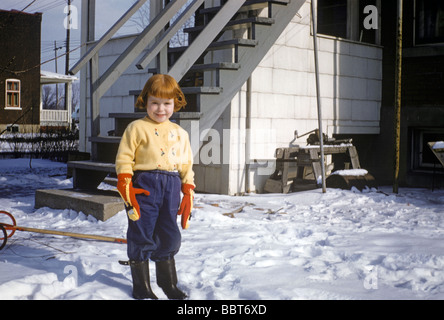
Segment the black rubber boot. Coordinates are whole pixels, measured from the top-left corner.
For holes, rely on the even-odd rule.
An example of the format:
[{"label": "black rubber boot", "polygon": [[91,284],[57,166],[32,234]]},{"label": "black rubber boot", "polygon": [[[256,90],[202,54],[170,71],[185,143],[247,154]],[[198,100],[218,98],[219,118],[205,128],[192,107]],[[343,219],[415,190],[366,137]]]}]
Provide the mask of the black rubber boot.
[{"label": "black rubber boot", "polygon": [[150,284],[149,268],[148,261],[129,261],[133,282],[133,297],[136,299],[159,299],[152,291]]},{"label": "black rubber boot", "polygon": [[183,300],[188,296],[177,287],[177,277],[175,265],[175,259],[170,260],[160,261],[156,262],[156,270],[157,282],[158,286],[162,288],[162,289],[169,299]]}]

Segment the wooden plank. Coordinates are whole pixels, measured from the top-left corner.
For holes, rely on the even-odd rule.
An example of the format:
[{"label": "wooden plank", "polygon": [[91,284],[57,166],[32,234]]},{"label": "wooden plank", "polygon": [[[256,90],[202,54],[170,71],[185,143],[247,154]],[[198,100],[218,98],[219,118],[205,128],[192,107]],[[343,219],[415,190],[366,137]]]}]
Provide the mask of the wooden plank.
[{"label": "wooden plank", "polygon": [[321,175],[322,177],[321,163],[319,157],[318,150],[314,149],[311,149],[310,152],[310,158],[312,161],[312,165],[314,176],[315,182]]},{"label": "wooden plank", "polygon": [[[286,162],[282,162],[282,179],[283,193],[287,193],[288,193],[289,189],[290,188],[286,188],[288,183],[289,161],[284,161]],[[284,160],[288,160],[289,158],[289,151],[286,147],[284,150],[283,158]]]},{"label": "wooden plank", "polygon": [[351,159],[352,167],[354,169],[359,169],[361,168],[359,159],[358,154],[356,148],[357,147],[352,146],[347,148]]}]

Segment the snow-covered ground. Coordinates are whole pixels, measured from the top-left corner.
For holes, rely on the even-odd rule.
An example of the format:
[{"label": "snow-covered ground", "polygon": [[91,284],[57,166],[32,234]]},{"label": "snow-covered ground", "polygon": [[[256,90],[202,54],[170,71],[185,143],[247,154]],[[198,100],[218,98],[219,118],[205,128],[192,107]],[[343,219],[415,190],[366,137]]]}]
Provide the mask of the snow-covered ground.
[{"label": "snow-covered ground", "polygon": [[[194,215],[189,229],[182,232],[182,247],[176,259],[180,287],[188,294],[191,300],[334,299],[444,299],[444,190],[401,189],[399,195],[391,194],[391,186],[376,190],[350,191],[329,188],[325,194],[318,190],[287,194],[253,194],[241,197],[203,194],[196,194]],[[126,245],[17,231],[0,252],[0,299],[131,299],[132,282],[129,268],[119,264],[117,260],[126,259]],[[30,159],[0,160],[0,209],[13,213],[19,226],[93,234],[124,238],[127,224],[125,213],[121,212],[104,223],[71,210],[34,209],[34,191],[39,188],[69,188],[73,183],[65,178],[66,165],[45,160],[32,160],[30,169]],[[151,263],[152,287],[160,299],[167,299],[155,283],[154,267]]]}]

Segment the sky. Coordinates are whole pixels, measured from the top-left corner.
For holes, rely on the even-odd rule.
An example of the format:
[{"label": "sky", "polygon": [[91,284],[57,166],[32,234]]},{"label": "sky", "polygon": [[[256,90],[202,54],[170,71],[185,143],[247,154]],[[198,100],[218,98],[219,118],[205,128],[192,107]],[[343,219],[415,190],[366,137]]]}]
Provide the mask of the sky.
[{"label": "sky", "polygon": [[[42,12],[41,53],[42,70],[56,72],[55,52],[62,57],[57,58],[57,72],[61,73],[65,73],[66,27],[66,12],[67,0],[0,0],[0,9],[5,10],[17,10],[29,13]],[[96,39],[100,38],[130,7],[134,2],[134,0],[96,0]],[[72,0],[73,14],[72,27],[70,33],[70,50],[75,50],[70,55],[70,66],[73,66],[80,57],[80,40],[81,0]],[[133,23],[127,22],[116,35],[121,35],[134,33],[137,31]],[[77,28],[75,28],[77,22]]]}]

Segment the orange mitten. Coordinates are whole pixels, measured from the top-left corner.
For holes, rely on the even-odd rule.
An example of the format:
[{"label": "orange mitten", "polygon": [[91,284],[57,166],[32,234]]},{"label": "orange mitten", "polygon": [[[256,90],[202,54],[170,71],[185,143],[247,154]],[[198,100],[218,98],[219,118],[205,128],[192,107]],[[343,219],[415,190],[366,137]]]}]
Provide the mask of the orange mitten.
[{"label": "orange mitten", "polygon": [[189,184],[183,184],[181,188],[183,195],[182,201],[179,208],[178,215],[181,215],[181,224],[183,229],[187,229],[189,225],[189,220],[191,216],[191,212],[193,208],[194,192],[194,186]]},{"label": "orange mitten", "polygon": [[131,220],[136,221],[140,218],[140,208],[135,195],[140,194],[150,195],[149,191],[143,189],[137,188],[133,188],[132,179],[132,174],[119,174],[118,177],[117,189],[125,204],[125,208],[127,212],[128,216]]}]

